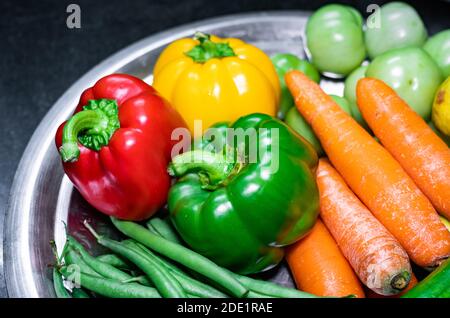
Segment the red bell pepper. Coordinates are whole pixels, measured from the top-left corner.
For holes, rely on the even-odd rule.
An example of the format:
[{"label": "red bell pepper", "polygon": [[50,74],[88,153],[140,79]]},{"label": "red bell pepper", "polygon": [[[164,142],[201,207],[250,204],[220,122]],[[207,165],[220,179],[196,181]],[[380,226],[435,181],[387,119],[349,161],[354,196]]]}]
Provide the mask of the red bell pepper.
[{"label": "red bell pepper", "polygon": [[114,74],[100,79],[94,86],[84,91],[73,116],[59,127],[55,139],[62,159],[65,172],[84,198],[99,211],[118,218],[130,220],[142,220],[149,217],[165,204],[171,179],[165,170],[171,158],[171,149],[177,141],[171,140],[172,131],[179,127],[186,127],[185,122],[171,105],[157,94],[153,88],[141,80],[130,75]]}]

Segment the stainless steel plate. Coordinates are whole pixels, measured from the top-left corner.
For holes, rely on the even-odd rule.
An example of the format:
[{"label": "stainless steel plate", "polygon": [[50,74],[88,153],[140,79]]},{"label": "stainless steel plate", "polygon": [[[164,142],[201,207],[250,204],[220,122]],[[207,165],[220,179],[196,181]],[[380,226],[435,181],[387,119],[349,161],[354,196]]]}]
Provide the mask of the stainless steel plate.
[{"label": "stainless steel plate", "polygon": [[[302,36],[308,13],[296,11],[236,15],[207,20],[175,28],[146,38],[120,51],[98,65],[72,85],[51,108],[34,133],[22,157],[13,185],[5,225],[5,276],[10,297],[54,297],[49,265],[54,260],[48,242],[54,239],[60,249],[65,237],[63,221],[67,224],[68,230],[95,250],[99,249],[90,239],[80,222],[88,217],[101,231],[111,231],[108,220],[90,207],[73,188],[68,178],[64,176],[60,160],[53,141],[55,132],[59,124],[69,117],[77,103],[81,92],[105,75],[116,72],[129,73],[151,82],[153,65],[162,49],[169,43],[177,38],[191,36],[196,30],[229,37],[238,37],[256,45],[269,54],[280,52],[288,52],[304,56]],[[282,284],[293,286],[289,273],[283,265],[263,275],[263,278],[274,280]],[[322,81],[322,85],[328,93],[342,94],[342,83],[331,81]]]}]

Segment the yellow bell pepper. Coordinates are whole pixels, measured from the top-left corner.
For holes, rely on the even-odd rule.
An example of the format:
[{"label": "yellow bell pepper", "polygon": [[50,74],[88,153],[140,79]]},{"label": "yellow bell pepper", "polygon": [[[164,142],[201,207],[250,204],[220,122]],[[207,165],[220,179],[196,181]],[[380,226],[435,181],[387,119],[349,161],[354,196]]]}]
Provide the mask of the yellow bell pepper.
[{"label": "yellow bell pepper", "polygon": [[[261,50],[236,38],[221,38],[197,32],[193,38],[184,38],[173,42],[161,53],[154,68],[154,80],[153,85],[159,93],[169,101],[185,120],[191,132],[198,136],[212,124],[223,121],[231,122],[244,115],[252,113],[263,113],[276,116],[280,93],[280,86],[276,71],[269,57]],[[201,120],[201,129],[194,129],[194,120]]]}]

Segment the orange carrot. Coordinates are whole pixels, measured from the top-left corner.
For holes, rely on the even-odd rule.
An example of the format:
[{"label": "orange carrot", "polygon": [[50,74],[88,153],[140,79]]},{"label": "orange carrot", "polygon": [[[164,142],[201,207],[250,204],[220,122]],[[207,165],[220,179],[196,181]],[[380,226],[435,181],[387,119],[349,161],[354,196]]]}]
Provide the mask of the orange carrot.
[{"label": "orange carrot", "polygon": [[407,287],[411,276],[411,268],[407,254],[399,243],[371,213],[352,192],[338,173],[326,159],[320,159],[317,173],[317,180],[320,196],[320,215],[326,226],[333,236],[342,252],[351,265],[361,282],[374,291],[382,295],[392,295],[397,294],[402,290]]},{"label": "orange carrot", "polygon": [[431,200],[437,211],[450,218],[450,150],[443,140],[437,136],[424,120],[401,99],[392,88],[380,80],[372,78],[364,78],[357,83],[357,103],[365,120],[384,146],[395,158],[423,192]]},{"label": "orange carrot", "polygon": [[379,144],[353,119],[346,113],[314,82],[300,72],[292,71],[286,74],[286,82],[295,100],[297,108],[312,127],[333,165],[353,191],[358,196],[374,215],[403,246],[413,261],[421,266],[436,266],[450,255],[450,234],[440,220],[431,203],[410,178],[395,159]]},{"label": "orange carrot", "polygon": [[414,274],[412,272],[410,281],[407,287],[398,294],[389,296],[384,296],[374,292],[372,290],[368,289],[366,290],[366,294],[367,298],[398,298],[402,296],[416,285],[417,285],[418,281]]},{"label": "orange carrot", "polygon": [[286,250],[286,259],[291,270],[298,289],[320,296],[337,296],[341,297],[351,295],[362,298],[365,296],[361,285],[350,265],[341,252],[333,238],[321,221],[318,219],[312,230],[306,237],[290,246]]}]

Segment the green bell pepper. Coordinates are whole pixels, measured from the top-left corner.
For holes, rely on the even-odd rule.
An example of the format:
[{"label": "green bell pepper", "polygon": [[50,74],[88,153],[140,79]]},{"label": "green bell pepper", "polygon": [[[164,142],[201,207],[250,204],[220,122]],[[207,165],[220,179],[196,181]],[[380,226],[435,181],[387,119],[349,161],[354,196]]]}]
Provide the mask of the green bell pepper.
[{"label": "green bell pepper", "polygon": [[[193,150],[174,157],[168,169],[170,174],[179,178],[169,191],[168,206],[172,222],[181,236],[191,248],[220,265],[242,274],[254,273],[269,269],[279,263],[284,255],[283,246],[293,243],[307,234],[315,222],[318,215],[319,196],[315,180],[315,172],[318,162],[318,157],[312,146],[281,121],[268,115],[260,114],[252,114],[240,118],[230,126],[224,123],[213,126],[218,130],[211,136],[207,130],[202,141],[194,143]],[[235,138],[238,130],[246,133],[246,138]],[[256,158],[252,157],[252,147],[256,147]],[[234,137],[229,133],[234,131]]]},{"label": "green bell pepper", "polygon": [[312,80],[319,84],[320,79],[320,75],[316,68],[312,64],[305,60],[301,59],[293,54],[285,53],[279,53],[271,57],[272,62],[275,67],[277,74],[279,78],[281,90],[281,97],[278,115],[279,118],[284,119],[286,115],[290,108],[294,105],[294,101],[290,92],[286,85],[284,78],[285,74],[289,71],[294,70],[298,70],[302,72]]}]

